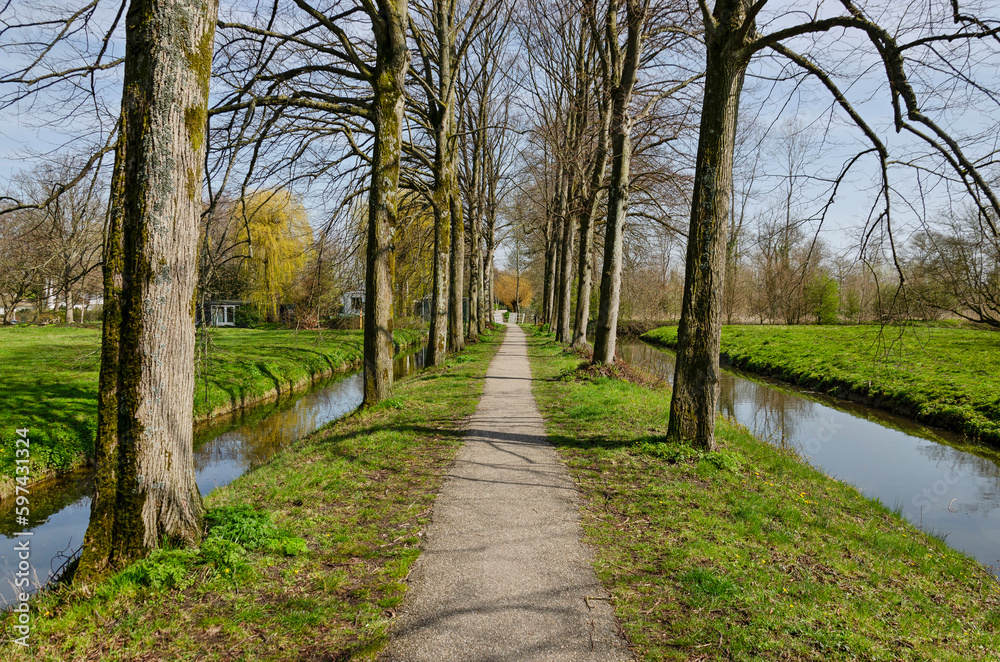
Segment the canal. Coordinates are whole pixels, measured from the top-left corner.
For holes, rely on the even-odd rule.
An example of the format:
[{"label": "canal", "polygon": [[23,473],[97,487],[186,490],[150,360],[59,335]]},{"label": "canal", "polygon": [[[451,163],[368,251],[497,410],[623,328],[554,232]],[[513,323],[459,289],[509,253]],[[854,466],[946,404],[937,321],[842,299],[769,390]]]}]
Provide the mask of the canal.
[{"label": "canal", "polygon": [[[719,412],[747,427],[755,436],[779,447],[791,449],[827,475],[855,486],[864,494],[901,513],[910,521],[988,566],[1000,578],[1000,449],[975,443],[960,435],[926,427],[905,418],[820,394],[769,382],[727,369],[722,375]],[[670,382],[674,371],[674,354],[632,338],[619,343],[620,358]]]},{"label": "canal", "polygon": [[[359,371],[334,377],[311,390],[293,394],[288,398],[212,420],[195,428],[195,463],[197,483],[203,495],[229,483],[247,470],[264,462],[288,444],[356,409],[363,400],[363,375]],[[41,485],[31,491],[31,525],[27,530],[15,523],[13,501],[0,503],[0,609],[12,602],[16,594],[13,583],[18,559],[14,551],[15,540],[13,533],[24,530],[31,531],[31,589],[44,586],[70,555],[80,548],[88,524],[93,487],[92,471],[81,470]],[[425,348],[403,352],[394,359],[394,372],[396,380],[409,375],[423,367]]]}]

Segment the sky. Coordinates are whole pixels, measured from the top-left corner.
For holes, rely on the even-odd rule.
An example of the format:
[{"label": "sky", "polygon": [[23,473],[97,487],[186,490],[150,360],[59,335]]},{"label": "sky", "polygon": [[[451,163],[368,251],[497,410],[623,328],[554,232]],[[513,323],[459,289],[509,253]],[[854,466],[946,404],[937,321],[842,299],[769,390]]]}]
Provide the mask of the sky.
[{"label": "sky", "polygon": [[[759,172],[776,172],[782,168],[789,126],[796,127],[815,143],[815,151],[801,169],[801,197],[826,199],[828,185],[819,180],[832,177],[862,142],[858,131],[848,126],[841,112],[830,114],[830,95],[813,80],[804,84],[788,79],[775,82],[774,77],[791,72],[771,57],[758,57],[752,62],[741,106],[742,120],[767,136],[761,143],[752,143],[748,151],[760,164]],[[73,108],[64,97],[47,95],[32,106],[6,110],[0,117],[0,181],[6,181],[31,162],[30,155],[58,150],[66,141],[67,134],[88,134],[97,124],[96,114],[104,114],[106,120],[117,104],[120,70],[103,76],[101,90],[104,109]],[[819,38],[801,37],[786,42],[789,46],[842,73],[836,81],[890,148],[907,148],[917,144],[910,136],[895,134],[882,71],[869,43],[856,32],[829,33]],[[959,49],[935,60],[933,68],[908,66],[916,84],[927,92],[928,112],[957,131],[981,137],[969,145],[972,157],[985,157],[996,148],[998,103],[985,94],[943,96],[948,67],[962,62],[963,53]],[[838,249],[849,250],[857,241],[872,209],[873,184],[879,175],[868,157],[855,167],[829,211],[820,236]],[[893,166],[898,231],[905,235],[920,226],[921,215],[933,218],[952,203],[948,190],[926,172],[919,182],[905,167]],[[839,3],[772,0],[760,17],[759,28],[765,34],[802,20],[807,12],[820,17],[841,11]],[[865,3],[877,17],[903,36],[916,34],[899,15],[901,6],[919,14],[932,3],[899,4],[898,0],[875,0]],[[751,207],[758,216],[772,213],[781,178],[758,176]],[[991,50],[980,64],[969,69],[987,89],[1000,89],[1000,58]],[[106,1],[98,6],[90,35],[80,34],[71,46],[80,50],[89,46],[118,6]],[[0,68],[7,72],[23,59],[7,49],[0,51]],[[111,42],[108,54],[113,58],[124,50],[120,37]],[[801,204],[801,213],[816,214],[821,203]],[[75,54],[68,48],[55,54],[68,62]],[[327,212],[316,212],[312,221],[318,224]],[[19,12],[32,11],[29,3],[21,3]],[[62,126],[47,125],[62,116]],[[921,199],[920,188],[931,193]]]}]

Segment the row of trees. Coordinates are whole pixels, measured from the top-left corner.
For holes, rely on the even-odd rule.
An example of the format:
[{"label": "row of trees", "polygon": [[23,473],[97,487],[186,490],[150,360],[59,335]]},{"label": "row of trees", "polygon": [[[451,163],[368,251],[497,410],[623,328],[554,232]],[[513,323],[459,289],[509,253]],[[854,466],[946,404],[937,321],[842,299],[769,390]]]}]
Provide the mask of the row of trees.
[{"label": "row of trees", "polygon": [[[955,122],[954,107],[995,106],[998,18],[969,3],[931,3],[918,7],[846,0],[800,12],[789,12],[765,0],[719,0],[713,4],[623,2],[608,5],[589,3],[562,5],[547,29],[544,21],[528,28],[537,44],[531,90],[539,151],[519,219],[536,235],[531,256],[542,295],[542,315],[564,342],[580,339],[569,312],[575,302],[578,319],[587,320],[591,297],[586,295],[590,269],[602,269],[594,362],[611,361],[623,260],[641,253],[641,244],[661,244],[658,293],[683,283],[682,293],[664,304],[679,307],[679,350],[667,438],[713,446],[720,328],[723,318],[751,314],[760,322],[833,317],[839,288],[848,286],[845,309],[851,316],[896,314],[915,300],[917,280],[943,282],[945,270],[982,283],[988,281],[999,208],[990,184],[994,151],[980,138],[997,129],[993,117]],[[842,215],[844,190],[863,221],[853,249],[861,259],[842,270],[826,257],[818,237],[831,215]],[[912,242],[924,263],[907,257],[899,226],[901,216],[928,225],[963,199],[972,202],[975,232],[964,240],[926,230]],[[784,125],[784,154],[767,159],[752,131],[739,131],[740,103],[749,104],[751,126],[781,126],[781,108],[797,109],[799,117]],[[603,215],[603,263],[590,247],[592,209]],[[649,155],[650,168],[630,170],[645,144],[670,147],[664,159]],[[965,312],[988,309],[987,299],[961,296]],[[684,270],[667,265],[675,245],[685,246]],[[653,271],[654,265],[636,259],[630,274]],[[872,101],[872,89],[883,92],[881,107]],[[695,104],[685,92],[694,87],[701,94]],[[648,117],[651,130],[632,133]],[[677,221],[682,209],[689,213],[686,227]],[[641,178],[652,172],[660,190]],[[922,298],[933,299],[936,293],[925,285]],[[936,256],[953,253],[946,268]],[[760,199],[747,203],[751,188]],[[923,249],[936,243],[935,257]],[[687,138],[697,133],[696,150]]]},{"label": "row of trees", "polygon": [[[1000,205],[989,184],[990,144],[951,119],[952,103],[972,97],[997,104],[983,73],[997,70],[999,22],[954,0],[910,5],[846,0],[794,12],[769,0],[579,0],[520,15],[503,0],[363,0],[280,0],[270,5],[227,5],[218,21],[216,0],[131,0],[125,17],[111,9],[102,28],[96,2],[47,22],[9,8],[2,32],[19,64],[0,78],[10,108],[56,89],[95,93],[98,74],[119,64],[108,56],[122,17],[126,43],[121,104],[113,139],[97,147],[116,153],[102,253],[105,307],[99,410],[97,491],[79,575],[87,580],[169,539],[192,542],[200,535],[201,502],[191,469],[192,297],[199,273],[198,243],[227,225],[226,200],[247,201],[247,191],[293,189],[329,212],[315,244],[325,248],[338,220],[364,205],[365,402],[372,405],[390,392],[397,230],[433,222],[431,364],[483,330],[501,211],[539,248],[543,316],[565,342],[585,342],[593,289],[598,289],[594,362],[614,361],[627,237],[651,227],[686,238],[677,366],[666,439],[713,447],[727,259],[732,264],[738,114],[742,102],[763,115],[752,84],[743,100],[748,73],[771,84],[768,101],[786,100],[807,87],[827,101],[811,121],[830,126],[822,145],[839,164],[820,176],[823,200],[809,217],[822,223],[841,190],[868,181],[863,249],[883,251],[903,274],[893,223],[902,207],[918,207],[896,192],[907,175],[920,186],[971,200],[978,223],[993,238]],[[763,273],[766,277],[793,256],[778,233]],[[512,106],[531,119],[529,140],[518,144],[511,130]],[[245,225],[248,258],[272,240]],[[869,103],[873,89],[884,93],[883,117]],[[462,328],[462,295],[470,299],[471,324]],[[31,201],[13,200],[6,211],[31,209]]]}]

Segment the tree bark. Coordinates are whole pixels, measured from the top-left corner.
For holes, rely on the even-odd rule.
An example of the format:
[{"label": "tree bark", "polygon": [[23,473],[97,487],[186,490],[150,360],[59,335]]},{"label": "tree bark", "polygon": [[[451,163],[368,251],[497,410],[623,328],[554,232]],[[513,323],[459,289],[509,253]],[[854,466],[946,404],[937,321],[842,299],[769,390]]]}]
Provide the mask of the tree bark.
[{"label": "tree bark", "polygon": [[464,349],[465,341],[463,313],[465,251],[464,224],[461,200],[457,182],[456,165],[453,151],[451,159],[449,210],[451,225],[451,250],[449,296],[449,336],[448,341],[452,351],[460,351]]},{"label": "tree bark", "polygon": [[601,123],[594,160],[587,200],[581,220],[578,272],[577,304],[572,341],[573,346],[582,347],[587,344],[587,334],[589,318],[593,268],[592,257],[594,237],[594,221],[606,171],[611,115],[611,106],[609,100],[601,103]]},{"label": "tree bark", "polygon": [[558,284],[560,293],[556,335],[559,342],[568,344],[572,338],[572,330],[570,322],[572,307],[571,293],[572,289],[574,246],[576,231],[576,222],[575,215],[567,213],[564,220],[561,247],[561,259],[560,280]]},{"label": "tree bark", "polygon": [[605,24],[614,81],[609,85],[612,101],[611,125],[612,169],[609,185],[608,214],[605,235],[605,247],[600,300],[593,358],[593,363],[612,363],[615,357],[621,282],[623,228],[628,205],[632,118],[628,112],[637,73],[641,62],[642,38],[648,7],[648,0],[626,0],[627,34],[624,52],[619,51],[615,3],[609,7]]},{"label": "tree bark", "polygon": [[376,65],[372,81],[374,96],[372,121],[375,134],[369,202],[368,237],[366,255],[366,286],[364,328],[364,406],[378,403],[390,395],[393,379],[393,302],[392,273],[394,268],[392,239],[397,221],[397,213],[405,78],[410,58],[406,42],[406,29],[408,16],[406,0],[384,0],[379,3],[379,21],[373,21],[376,44]]},{"label": "tree bark", "polygon": [[[468,293],[469,309],[469,319],[467,337],[470,341],[476,341],[481,332],[482,316],[481,304],[483,284],[482,243],[481,237],[482,231],[482,222],[481,217],[482,205],[480,200],[471,211],[470,224],[470,284]],[[478,180],[472,189],[478,194],[480,189]]]},{"label": "tree bark", "polygon": [[427,356],[427,365],[443,365],[448,349],[448,293],[450,250],[450,209],[443,206],[438,200],[434,203],[434,255],[432,305]]},{"label": "tree bark", "polygon": [[126,46],[121,123],[106,249],[105,279],[107,315],[104,323],[97,448],[97,486],[78,576],[87,581],[112,568],[144,556],[164,540],[192,544],[201,538],[203,505],[195,479],[193,460],[194,304],[208,94],[217,6],[216,0],[133,0],[126,15]]},{"label": "tree bark", "polygon": [[612,139],[613,151],[611,180],[609,186],[608,215],[605,232],[605,246],[600,295],[593,359],[593,363],[612,363],[615,358],[617,338],[617,322],[619,313],[623,248],[623,229],[628,203],[629,187],[628,183],[631,151],[631,142],[630,138],[631,120],[622,113],[614,118],[616,128]]},{"label": "tree bark", "polygon": [[722,297],[724,286],[727,228],[732,201],[733,159],[740,93],[750,54],[740,38],[755,31],[742,29],[749,0],[718,0],[714,12],[715,24],[706,31],[707,62],[704,97],[686,256],[685,285],[678,335],[677,357],[667,436],[668,441],[690,440],[704,449],[715,449],[714,429],[719,388],[719,361]]}]

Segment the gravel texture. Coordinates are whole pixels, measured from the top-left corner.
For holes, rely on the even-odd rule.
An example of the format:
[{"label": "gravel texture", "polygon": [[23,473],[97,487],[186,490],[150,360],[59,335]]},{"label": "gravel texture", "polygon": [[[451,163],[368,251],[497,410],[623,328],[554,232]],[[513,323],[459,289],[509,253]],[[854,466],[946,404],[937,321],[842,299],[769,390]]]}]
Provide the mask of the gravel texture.
[{"label": "gravel texture", "polygon": [[382,659],[391,662],[498,661],[616,661],[633,659],[622,638],[605,590],[593,573],[590,553],[582,543],[575,487],[566,469],[546,437],[543,422],[530,390],[531,378],[523,329],[509,324],[503,344],[489,367],[483,395],[477,410],[466,426],[466,439],[436,501],[423,552],[409,577],[410,587]]}]

